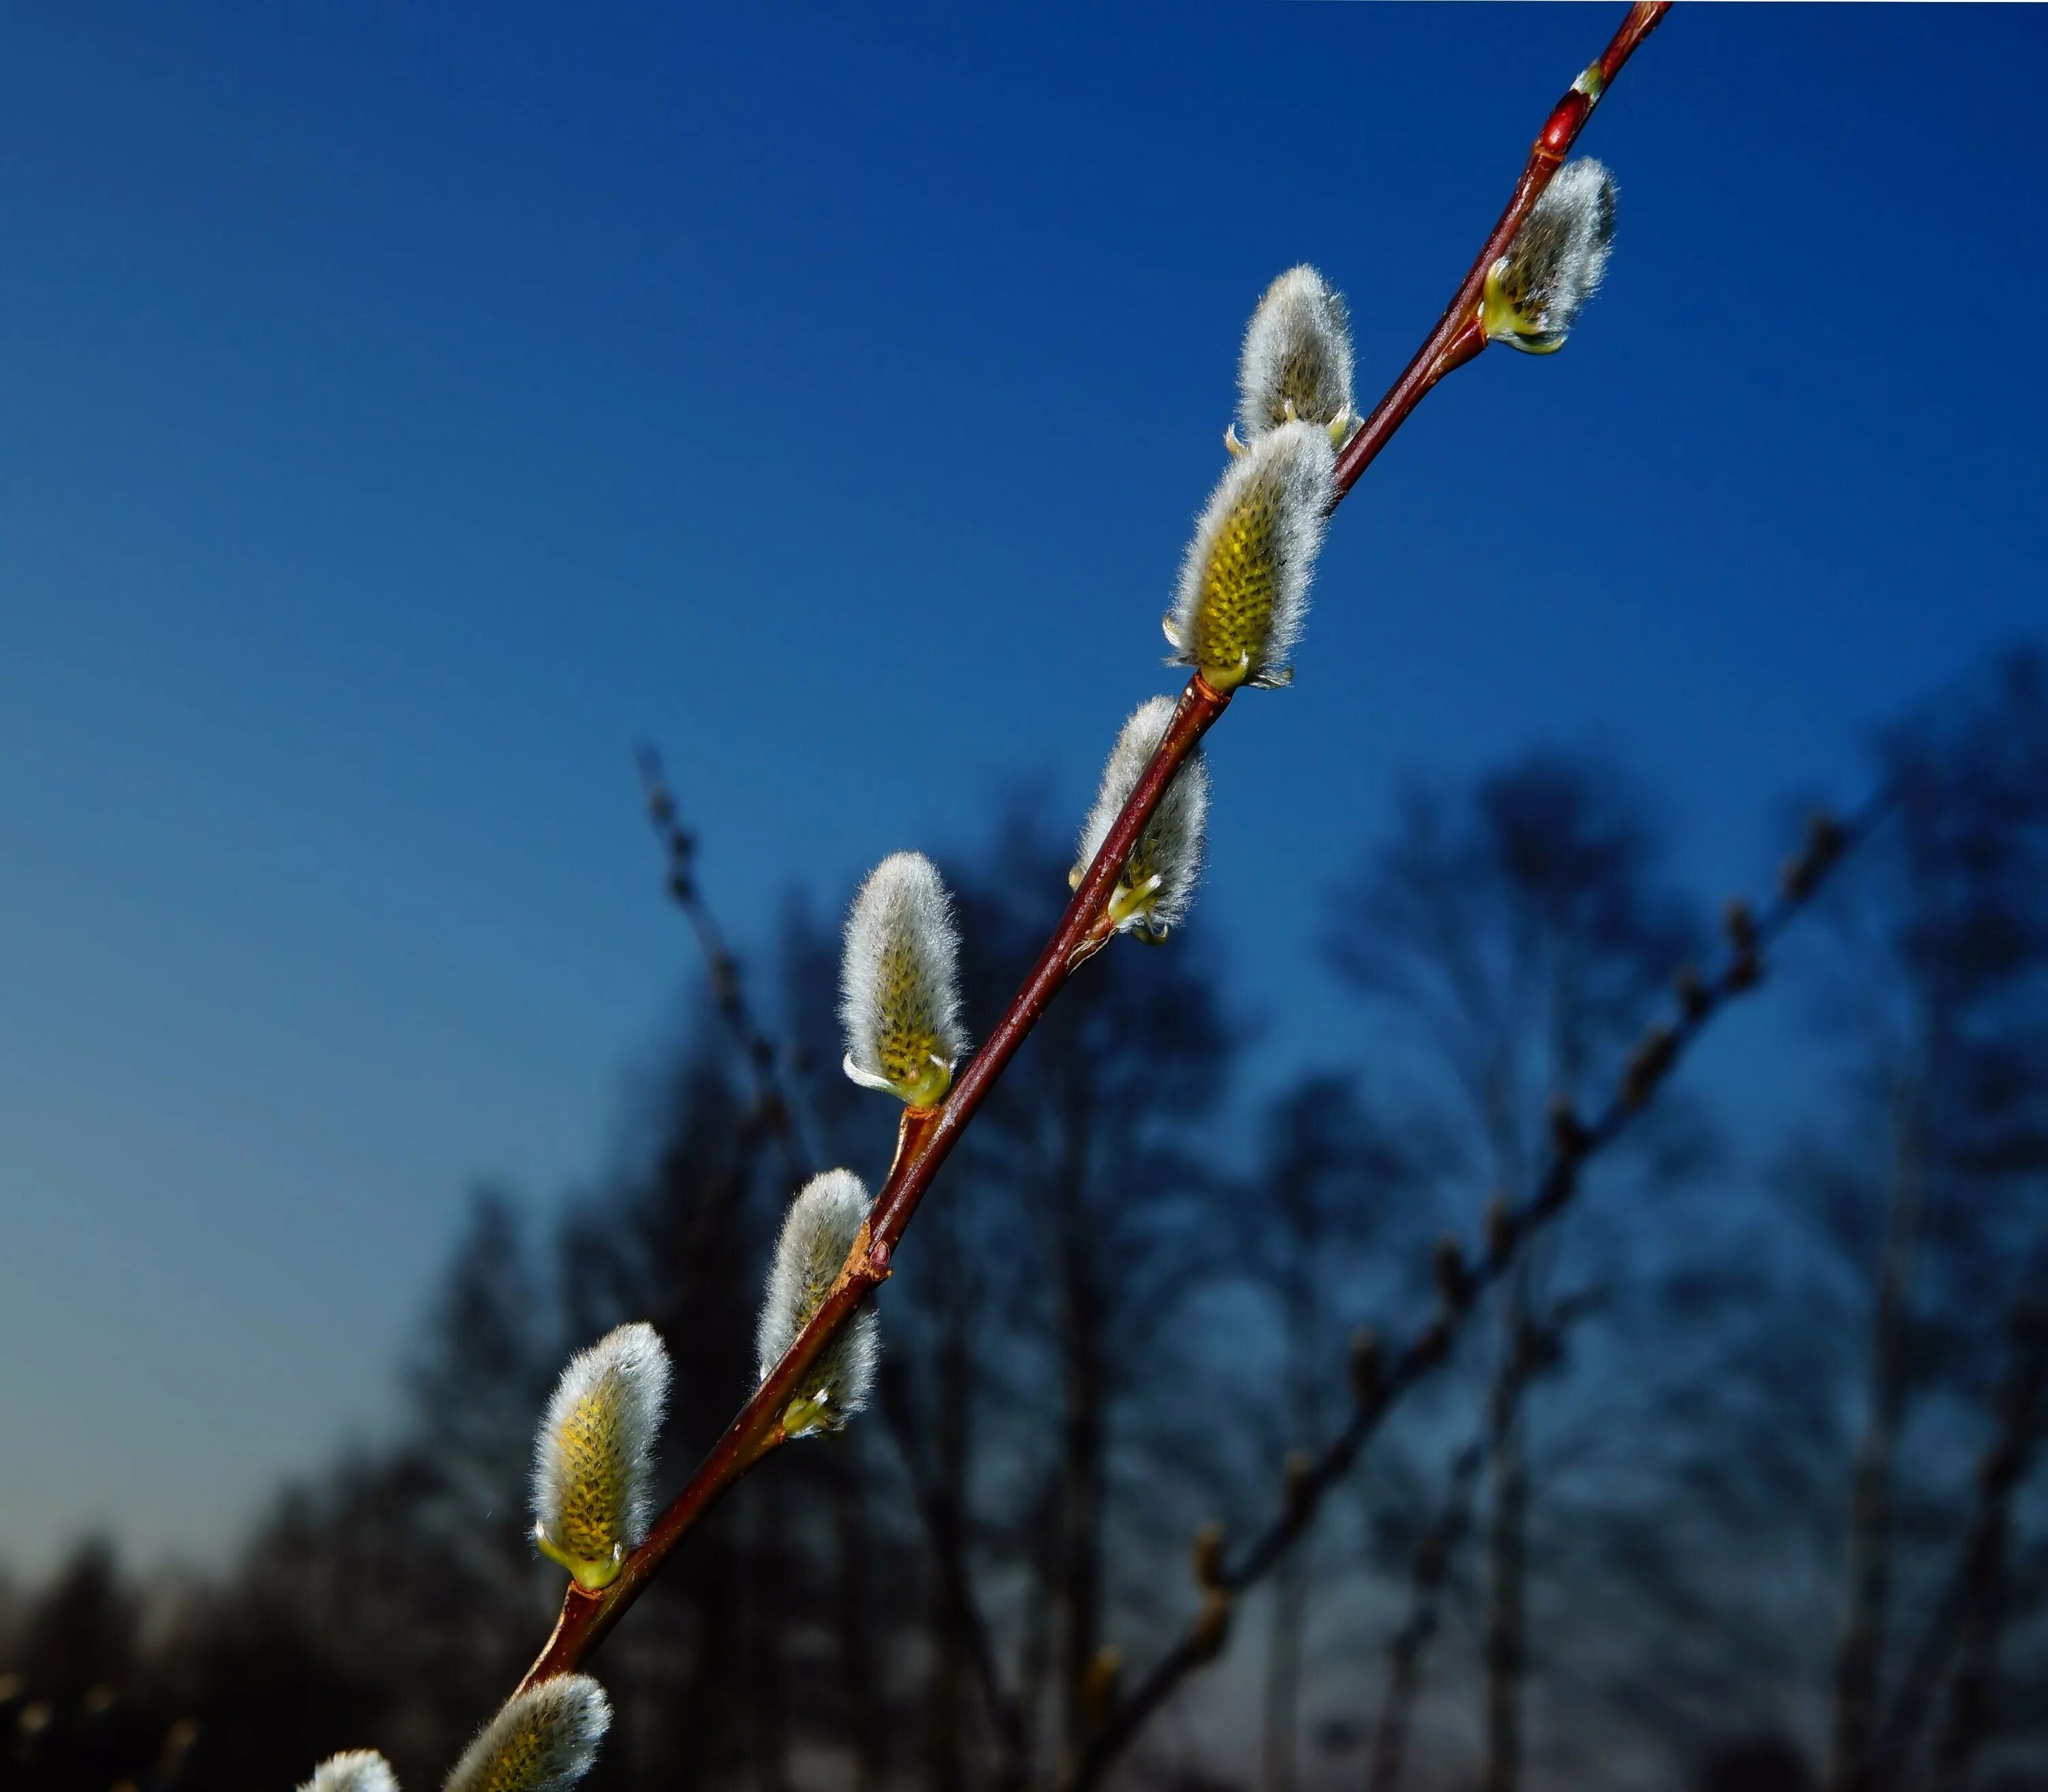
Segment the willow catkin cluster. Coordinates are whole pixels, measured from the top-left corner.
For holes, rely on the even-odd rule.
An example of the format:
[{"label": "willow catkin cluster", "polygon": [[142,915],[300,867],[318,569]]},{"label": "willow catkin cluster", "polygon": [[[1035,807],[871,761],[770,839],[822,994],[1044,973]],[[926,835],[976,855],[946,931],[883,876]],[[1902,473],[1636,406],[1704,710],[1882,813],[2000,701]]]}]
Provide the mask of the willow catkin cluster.
[{"label": "willow catkin cluster", "polygon": [[1177,651],[1169,663],[1197,667],[1212,688],[1224,692],[1246,684],[1272,688],[1291,681],[1289,661],[1305,620],[1308,591],[1328,510],[1335,501],[1335,449],[1326,429],[1311,422],[1282,423],[1259,437],[1227,471],[1202,514],[1182,564],[1175,607],[1164,622],[1165,634]]},{"label": "willow catkin cluster", "polygon": [[[1107,906],[1108,917],[1117,931],[1135,931],[1150,943],[1158,943],[1185,917],[1201,868],[1209,791],[1208,769],[1198,748],[1180,766],[1125,863]],[[1163,695],[1146,701],[1127,720],[1105,765],[1096,799],[1081,832],[1069,885],[1078,887],[1154,754],[1176,712],[1176,700]]]},{"label": "willow catkin cluster", "polygon": [[1314,267],[1304,264],[1286,271],[1270,285],[1248,324],[1240,353],[1239,421],[1230,444],[1239,450],[1284,423],[1297,420],[1323,425],[1340,437],[1352,421],[1353,353],[1345,302]]},{"label": "willow catkin cluster", "polygon": [[[831,1291],[869,1214],[871,1200],[862,1180],[850,1170],[836,1169],[814,1177],[793,1199],[777,1242],[756,1332],[759,1378],[765,1381]],[[793,1438],[840,1429],[867,1403],[879,1354],[879,1321],[871,1308],[856,1311],[812,1364],[782,1414],[784,1435]]]},{"label": "willow catkin cluster", "polygon": [[338,1754],[320,1763],[300,1792],[398,1792],[398,1784],[394,1771],[382,1754],[372,1750],[356,1750]]},{"label": "willow catkin cluster", "polygon": [[619,1327],[572,1359],[558,1383],[537,1437],[533,1467],[536,1542],[543,1552],[568,1569],[580,1584],[593,1591],[615,1579],[625,1554],[642,1540],[650,1512],[652,1461],[667,1398],[670,1369],[665,1347],[650,1325],[638,1323]]},{"label": "willow catkin cluster", "polygon": [[445,1780],[444,1792],[566,1792],[588,1772],[611,1721],[611,1708],[601,1685],[586,1675],[568,1674],[546,1680],[510,1699],[472,1742]]},{"label": "willow catkin cluster", "polygon": [[845,1073],[863,1086],[889,1090],[911,1106],[931,1106],[943,1098],[968,1042],[961,1024],[956,968],[958,943],[949,896],[933,863],[921,854],[905,851],[887,858],[871,872],[857,895],[846,925],[842,968],[842,1016],[847,1041]]},{"label": "willow catkin cluster", "polygon": [[1481,322],[1488,341],[1503,341],[1527,353],[1548,353],[1562,346],[1582,307],[1599,286],[1607,266],[1613,235],[1616,186],[1610,172],[1596,159],[1583,157],[1568,164],[1552,179],[1511,244],[1486,276]]}]

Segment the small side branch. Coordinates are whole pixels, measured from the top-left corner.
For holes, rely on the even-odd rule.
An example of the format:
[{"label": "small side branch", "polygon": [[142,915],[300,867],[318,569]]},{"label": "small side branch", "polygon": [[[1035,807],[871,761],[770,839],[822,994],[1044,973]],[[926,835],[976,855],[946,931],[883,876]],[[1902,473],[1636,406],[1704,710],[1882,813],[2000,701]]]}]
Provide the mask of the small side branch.
[{"label": "small side branch", "polygon": [[751,1080],[754,1123],[776,1140],[792,1185],[802,1183],[813,1173],[816,1158],[806,1146],[794,1100],[783,1079],[781,1056],[755,1017],[746,997],[741,968],[701,891],[696,869],[696,837],[684,828],[659,754],[645,743],[635,750],[648,817],[664,852],[668,894],[691,925],[702,953],[715,1007]]}]

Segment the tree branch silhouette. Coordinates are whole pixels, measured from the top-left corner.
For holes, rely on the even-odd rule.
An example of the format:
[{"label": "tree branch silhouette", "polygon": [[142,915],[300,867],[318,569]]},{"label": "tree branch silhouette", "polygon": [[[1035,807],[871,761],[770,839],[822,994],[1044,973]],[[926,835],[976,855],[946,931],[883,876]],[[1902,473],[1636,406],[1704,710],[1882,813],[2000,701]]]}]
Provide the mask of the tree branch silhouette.
[{"label": "tree branch silhouette", "polygon": [[1740,901],[1728,906],[1725,960],[1711,979],[1680,972],[1676,1018],[1649,1028],[1629,1057],[1607,1105],[1589,1124],[1562,1103],[1553,1109],[1550,1159],[1533,1187],[1517,1204],[1496,1206],[1489,1215],[1485,1250],[1470,1263],[1453,1240],[1440,1246],[1436,1268],[1441,1298],[1437,1315],[1386,1365],[1371,1346],[1354,1356],[1357,1406],[1352,1418],[1321,1453],[1291,1475],[1281,1511],[1234,1562],[1220,1561],[1200,1580],[1205,1596],[1203,1610],[1103,1725],[1060,1792],[1081,1792],[1096,1783],[1185,1680],[1219,1654],[1227,1638],[1229,1604],[1263,1579],[1313,1522],[1324,1499],[1349,1472],[1368,1441],[1402,1398],[1446,1360],[1456,1335],[1482,1294],[1509,1273],[1530,1238],[1550,1226],[1574,1199],[1585,1165],[1624,1135],[1701,1033],[1728,1003],[1758,984],[1767,948],[1807,905],[1830,868],[1876,828],[1892,805],[1891,791],[1883,788],[1844,824],[1817,818],[1803,850],[1786,865],[1778,894],[1759,913]]}]

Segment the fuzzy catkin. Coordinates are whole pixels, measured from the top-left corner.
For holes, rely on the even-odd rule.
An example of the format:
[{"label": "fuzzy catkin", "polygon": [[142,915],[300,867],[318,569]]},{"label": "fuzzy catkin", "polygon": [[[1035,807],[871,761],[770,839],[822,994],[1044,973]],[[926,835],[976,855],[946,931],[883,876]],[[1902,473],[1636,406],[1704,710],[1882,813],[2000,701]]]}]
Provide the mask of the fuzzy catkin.
[{"label": "fuzzy catkin", "polygon": [[475,1738],[445,1781],[444,1792],[565,1792],[588,1771],[610,1723],[611,1709],[604,1692],[595,1681],[581,1674],[568,1674],[546,1680],[510,1700]]},{"label": "fuzzy catkin", "polygon": [[856,897],[846,925],[842,968],[842,1016],[847,1041],[845,1072],[863,1086],[889,1089],[909,1105],[930,1106],[943,1097],[968,1041],[961,1024],[956,965],[958,944],[949,896],[933,863],[920,853],[892,855],[871,871]]},{"label": "fuzzy catkin", "polygon": [[[871,1200],[862,1180],[850,1170],[836,1169],[815,1177],[794,1197],[778,1238],[756,1332],[759,1378],[765,1381],[831,1291],[869,1214]],[[791,1438],[837,1429],[867,1403],[879,1355],[879,1320],[871,1308],[863,1306],[851,1317],[816,1360],[784,1412],[784,1430]]]},{"label": "fuzzy catkin", "polygon": [[[1198,747],[1179,766],[1123,867],[1107,907],[1117,931],[1137,929],[1142,937],[1157,942],[1185,918],[1199,878],[1204,852],[1209,786],[1207,768]],[[1176,712],[1176,699],[1163,696],[1146,700],[1128,718],[1105,765],[1096,801],[1081,831],[1069,886],[1078,887],[1154,754]]]},{"label": "fuzzy catkin", "polygon": [[642,1541],[651,1508],[650,1485],[654,1451],[659,1434],[670,1377],[667,1352],[657,1334],[643,1322],[619,1327],[572,1359],[561,1375],[536,1438],[533,1466],[533,1507],[537,1537],[546,1553],[564,1563],[586,1587],[601,1586],[611,1579],[624,1553]]},{"label": "fuzzy catkin", "polygon": [[337,1754],[320,1763],[300,1792],[398,1792],[398,1785],[394,1770],[382,1755],[374,1750],[355,1750]]},{"label": "fuzzy catkin", "polygon": [[1616,185],[1609,170],[1592,157],[1581,157],[1569,163],[1552,179],[1504,254],[1488,273],[1482,308],[1482,322],[1489,340],[1501,340],[1526,352],[1548,353],[1562,346],[1581,310],[1600,285],[1608,265],[1614,228]]},{"label": "fuzzy catkin", "polygon": [[1349,418],[1352,403],[1353,353],[1345,302],[1314,267],[1303,264],[1280,274],[1266,292],[1248,324],[1240,352],[1239,425],[1247,445],[1287,421],[1299,420],[1331,427]]},{"label": "fuzzy catkin", "polygon": [[1328,510],[1335,499],[1334,448],[1325,429],[1297,421],[1268,431],[1228,469],[1205,508],[1183,561],[1175,605],[1163,626],[1177,652],[1169,663],[1197,667],[1211,687],[1222,692],[1246,683],[1266,687],[1287,684],[1292,675],[1288,663],[1305,620],[1308,590]]}]

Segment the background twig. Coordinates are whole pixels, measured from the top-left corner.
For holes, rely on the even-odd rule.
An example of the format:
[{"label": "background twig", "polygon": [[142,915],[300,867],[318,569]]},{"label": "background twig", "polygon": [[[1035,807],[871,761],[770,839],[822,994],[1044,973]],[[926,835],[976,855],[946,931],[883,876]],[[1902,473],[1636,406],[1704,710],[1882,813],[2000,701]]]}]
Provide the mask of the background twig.
[{"label": "background twig", "polygon": [[[1454,1336],[1480,1295],[1510,1270],[1529,1238],[1553,1223],[1576,1194],[1584,1165],[1623,1135],[1698,1034],[1729,1000],[1755,987],[1762,973],[1763,952],[1809,902],[1829,867],[1869,835],[1891,806],[1891,792],[1882,789],[1848,823],[1818,824],[1805,851],[1789,866],[1779,894],[1759,913],[1739,903],[1730,905],[1726,962],[1711,980],[1681,978],[1677,1018],[1644,1034],[1605,1108],[1589,1127],[1563,1106],[1554,1113],[1550,1161],[1525,1199],[1496,1214],[1487,1251],[1477,1262],[1439,1275],[1445,1295],[1437,1317],[1398,1354],[1387,1369],[1361,1375],[1358,1409],[1345,1427],[1290,1484],[1290,1496],[1278,1516],[1210,1584],[1213,1592],[1234,1599],[1262,1580],[1313,1522],[1325,1496],[1349,1472],[1366,1443],[1403,1396],[1447,1358]],[[1093,1786],[1181,1683],[1218,1652],[1224,1634],[1205,1613],[1183,1633],[1100,1729],[1061,1792]]]}]

